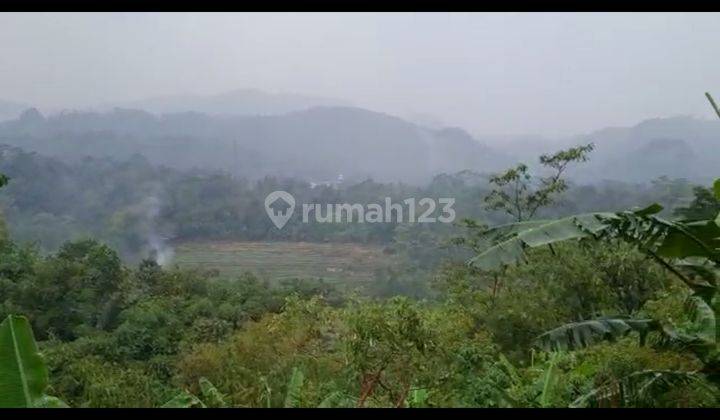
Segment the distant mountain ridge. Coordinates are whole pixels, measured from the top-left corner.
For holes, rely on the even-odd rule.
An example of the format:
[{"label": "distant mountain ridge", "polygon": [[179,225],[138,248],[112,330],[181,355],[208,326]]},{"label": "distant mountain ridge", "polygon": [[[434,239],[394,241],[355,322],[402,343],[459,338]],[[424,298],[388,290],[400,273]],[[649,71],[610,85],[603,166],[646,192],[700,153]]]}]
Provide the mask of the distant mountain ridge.
[{"label": "distant mountain ridge", "polygon": [[4,121],[17,118],[25,109],[29,108],[29,105],[21,103],[10,101],[0,100],[0,121]]},{"label": "distant mountain ridge", "polygon": [[583,180],[613,179],[637,182],[644,181],[664,175],[675,178],[685,178],[700,182],[708,182],[716,177],[720,166],[720,121],[708,120],[682,116],[682,117],[659,118],[646,120],[632,127],[602,129],[583,136],[575,136],[565,142],[569,144],[592,141],[596,144],[596,148],[584,171],[576,171]]},{"label": "distant mountain ridge", "polygon": [[105,111],[65,111],[46,117],[33,108],[19,114],[17,103],[1,108],[16,112],[16,118],[0,123],[0,142],[67,159],[95,156],[126,157],[140,153],[152,162],[178,168],[209,168],[229,171],[235,175],[255,179],[270,175],[302,178],[311,181],[334,179],[342,173],[348,180],[371,178],[380,181],[424,182],[436,174],[470,170],[482,173],[496,172],[518,162],[537,164],[537,155],[592,141],[596,146],[589,162],[573,167],[568,173],[575,182],[590,183],[605,180],[644,182],[663,175],[703,182],[713,179],[720,165],[720,121],[683,117],[649,119],[630,127],[611,127],[568,138],[550,139],[540,136],[506,136],[484,137],[472,136],[461,128],[426,126],[392,115],[351,106],[319,105],[325,99],[285,94],[269,94],[255,90],[241,90],[226,94],[205,96],[178,96],[147,101],[144,107],[155,111],[115,107]]},{"label": "distant mountain ridge", "polygon": [[713,119],[701,119],[684,116],[648,119],[630,127],[607,127],[585,134],[562,138],[547,138],[540,135],[477,137],[513,157],[515,161],[537,165],[537,158],[540,154],[553,152],[565,148],[592,142],[596,145],[588,162],[570,168],[568,174],[575,181],[581,183],[593,183],[605,180],[618,180],[630,182],[645,182],[664,175],[673,178],[683,178],[707,184],[715,178],[720,167],[720,121]]},{"label": "distant mountain ridge", "polygon": [[348,181],[371,178],[380,181],[425,182],[438,172],[454,172],[467,169],[489,172],[501,169],[508,162],[498,153],[477,141],[461,129],[428,129],[390,115],[353,107],[316,107],[279,115],[257,116],[232,115],[214,116],[193,112],[159,115],[137,110],[118,109],[108,112],[66,112],[46,117],[33,110],[28,110],[18,119],[0,124],[0,142],[65,159],[77,159],[87,156],[124,158],[139,153],[152,162],[178,168],[210,168],[228,171],[239,176],[256,179],[268,176],[299,177],[310,181],[336,178],[341,173]]},{"label": "distant mountain ridge", "polygon": [[105,105],[99,108],[107,110],[115,107],[129,109],[143,110],[151,113],[162,114],[189,112],[195,112],[213,115],[250,115],[250,116],[283,114],[319,106],[352,106],[350,102],[338,99],[286,93],[271,93],[256,89],[239,89],[231,91],[212,95],[189,94],[160,96],[134,101]]}]

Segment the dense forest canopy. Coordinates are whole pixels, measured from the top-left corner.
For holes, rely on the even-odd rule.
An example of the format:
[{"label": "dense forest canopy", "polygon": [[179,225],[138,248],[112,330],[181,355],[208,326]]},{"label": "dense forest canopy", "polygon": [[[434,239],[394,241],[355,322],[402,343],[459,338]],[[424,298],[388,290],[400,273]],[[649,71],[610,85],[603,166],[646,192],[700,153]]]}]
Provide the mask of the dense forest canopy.
[{"label": "dense forest canopy", "polygon": [[[89,157],[68,161],[6,145],[0,147],[0,171],[12,179],[0,198],[13,237],[20,242],[35,242],[42,250],[54,250],[68,239],[94,237],[109,243],[125,257],[136,262],[174,241],[208,239],[322,241],[391,244],[397,235],[397,224],[332,224],[302,223],[301,214],[297,212],[284,229],[278,231],[266,216],[262,200],[274,190],[288,191],[300,202],[325,204],[340,203],[382,203],[387,196],[398,203],[409,197],[454,197],[458,221],[467,218],[485,220],[489,225],[509,220],[506,215],[485,207],[484,199],[492,190],[492,176],[470,171],[440,174],[421,186],[402,183],[381,183],[371,179],[316,185],[309,180],[283,177],[241,178],[222,170],[178,169],[153,164],[140,153],[121,159]],[[698,188],[688,180],[660,177],[647,183],[611,181],[580,185],[569,179],[566,192],[552,205],[537,209],[540,217],[559,216],[594,210],[615,211],[654,202],[661,202],[669,211],[688,204],[693,198],[693,188]],[[422,228],[457,234],[457,228],[445,225],[433,225]]]}]

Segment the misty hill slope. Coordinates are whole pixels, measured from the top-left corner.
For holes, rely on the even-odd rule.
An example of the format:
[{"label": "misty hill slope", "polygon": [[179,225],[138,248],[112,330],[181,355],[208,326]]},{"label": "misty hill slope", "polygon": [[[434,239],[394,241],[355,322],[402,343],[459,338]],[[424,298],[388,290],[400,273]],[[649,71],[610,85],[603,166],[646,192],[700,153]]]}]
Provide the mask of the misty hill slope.
[{"label": "misty hill slope", "polygon": [[[720,122],[683,117],[655,119],[644,121],[632,127],[602,129],[589,134],[561,140],[545,142],[535,136],[508,140],[508,152],[487,147],[460,128],[430,129],[394,116],[353,107],[315,107],[279,115],[254,116],[232,115],[215,116],[194,112],[157,115],[138,110],[116,109],[110,112],[67,112],[47,117],[32,109],[26,111],[17,119],[0,123],[0,142],[66,159],[77,159],[87,156],[125,158],[137,153],[144,155],[151,162],[181,169],[194,167],[225,170],[235,175],[255,179],[268,175],[298,177],[312,181],[334,180],[341,173],[349,180],[371,178],[381,181],[425,182],[438,173],[450,173],[468,169],[479,172],[494,172],[520,161],[533,163],[540,152],[552,152],[561,147],[591,142],[597,144],[591,160],[568,173],[576,183],[590,183],[604,180],[647,181],[663,175],[705,182],[715,175],[720,164]],[[527,150],[523,153],[516,148],[524,145]]]},{"label": "misty hill slope", "polygon": [[3,121],[17,118],[24,110],[28,108],[28,105],[10,101],[0,100],[0,121]]},{"label": "misty hill slope", "polygon": [[194,112],[212,115],[274,115],[303,110],[319,106],[350,106],[349,102],[336,99],[313,96],[283,93],[271,93],[255,89],[240,89],[214,95],[172,95],[149,98],[141,100],[121,103],[100,108],[111,109],[115,107],[142,110],[156,114],[164,114]]},{"label": "misty hill slope", "polygon": [[613,181],[644,182],[663,176],[686,179],[705,184],[713,180],[720,166],[720,121],[683,117],[648,119],[630,127],[612,127],[600,129],[587,134],[553,139],[540,136],[508,136],[480,137],[480,140],[514,157],[516,161],[521,161],[537,166],[537,158],[540,154],[553,152],[565,148],[593,142],[596,147],[587,163],[572,166],[567,173],[575,182],[583,184],[596,183],[605,180]]},{"label": "misty hill slope", "polygon": [[676,178],[686,178],[697,181],[706,182],[715,177],[720,166],[720,121],[699,119],[688,117],[674,117],[646,120],[632,127],[620,128],[609,128],[596,131],[587,135],[574,137],[567,144],[593,141],[597,145],[591,160],[578,175],[582,181],[608,179],[632,181],[644,181],[664,175]]},{"label": "misty hill slope", "polygon": [[197,167],[227,170],[239,176],[257,178],[268,175],[300,177],[311,180],[329,180],[342,173],[347,179],[370,177],[380,181],[424,182],[439,172],[453,172],[466,169],[488,172],[500,169],[508,163],[507,159],[477,141],[460,129],[428,129],[389,115],[352,107],[317,107],[282,115],[260,116],[213,116],[197,113],[169,114],[158,116],[143,111],[118,109],[105,113],[79,112],[63,113],[46,118],[34,110],[28,110],[18,119],[0,124],[0,142],[67,159],[76,159],[87,156],[124,158],[139,152],[152,162],[179,168]]}]

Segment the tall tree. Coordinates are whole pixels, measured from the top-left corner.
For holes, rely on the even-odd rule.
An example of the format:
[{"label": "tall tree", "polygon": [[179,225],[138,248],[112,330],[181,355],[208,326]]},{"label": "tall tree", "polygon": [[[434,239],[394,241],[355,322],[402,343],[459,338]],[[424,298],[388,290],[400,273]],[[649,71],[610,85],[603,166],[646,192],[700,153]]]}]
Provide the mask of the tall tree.
[{"label": "tall tree", "polygon": [[539,159],[541,165],[550,170],[550,175],[543,177],[533,175],[526,164],[522,163],[490,178],[490,184],[495,187],[485,198],[485,208],[494,211],[501,210],[513,217],[517,222],[532,219],[540,208],[552,205],[560,194],[568,189],[567,181],[563,177],[566,170],[571,163],[587,161],[589,153],[594,149],[594,144],[587,144],[559,151],[551,155],[541,155]]}]

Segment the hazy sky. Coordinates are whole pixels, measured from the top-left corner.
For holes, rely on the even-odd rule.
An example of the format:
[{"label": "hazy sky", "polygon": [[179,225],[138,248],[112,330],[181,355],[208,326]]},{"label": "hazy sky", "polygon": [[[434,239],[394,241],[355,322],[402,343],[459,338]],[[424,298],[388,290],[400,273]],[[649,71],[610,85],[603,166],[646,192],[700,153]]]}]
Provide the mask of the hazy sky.
[{"label": "hazy sky", "polygon": [[712,116],[702,92],[715,91],[720,97],[720,14],[666,14],[656,13],[606,14],[544,13],[540,14],[408,13],[382,14],[292,13],[176,13],[156,14],[134,13],[98,14],[94,13],[28,14],[4,13],[0,15],[0,98],[51,107],[77,107],[177,93],[218,93],[232,89],[247,88],[335,97],[369,108],[402,115],[421,112],[481,134],[537,133],[547,135],[580,133],[610,125],[630,125],[646,118],[681,114],[708,117]]}]

